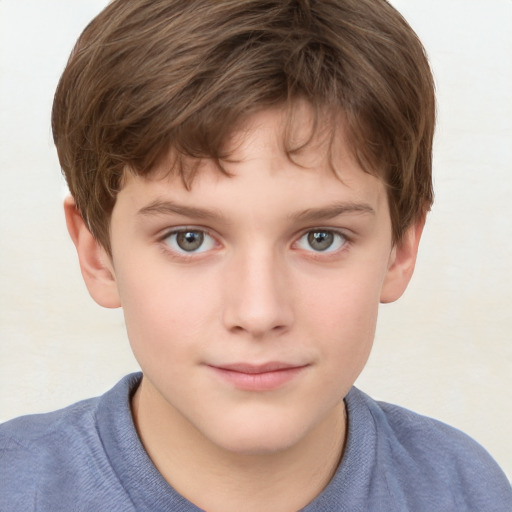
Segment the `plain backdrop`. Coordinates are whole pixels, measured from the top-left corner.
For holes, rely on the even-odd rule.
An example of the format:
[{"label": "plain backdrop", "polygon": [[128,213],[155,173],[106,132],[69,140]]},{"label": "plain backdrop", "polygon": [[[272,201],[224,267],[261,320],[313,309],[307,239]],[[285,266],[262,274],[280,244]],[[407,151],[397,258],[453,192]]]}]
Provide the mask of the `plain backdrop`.
[{"label": "plain backdrop", "polygon": [[[402,12],[427,46],[437,84],[439,114],[434,163],[436,201],[425,230],[415,275],[408,291],[397,304],[382,306],[374,351],[357,385],[378,399],[397,403],[444,421],[467,432],[487,448],[511,478],[512,467],[512,171],[512,0],[393,0],[393,4]],[[61,203],[66,192],[50,134],[50,112],[53,93],[74,41],[89,20],[107,3],[103,0],[0,0],[0,420],[31,412],[48,411],[108,390],[123,374],[138,369],[128,346],[121,311],[104,310],[91,301],[81,278],[74,249],[66,233]]]}]

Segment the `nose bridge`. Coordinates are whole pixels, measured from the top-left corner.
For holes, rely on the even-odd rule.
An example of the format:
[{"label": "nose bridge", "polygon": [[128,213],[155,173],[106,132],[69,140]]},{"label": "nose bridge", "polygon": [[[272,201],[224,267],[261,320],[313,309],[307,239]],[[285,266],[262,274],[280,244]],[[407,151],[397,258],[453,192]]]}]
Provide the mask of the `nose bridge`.
[{"label": "nose bridge", "polygon": [[229,272],[230,278],[227,284],[227,295],[224,305],[224,319],[226,327],[230,330],[244,331],[254,336],[260,336],[272,332],[283,331],[290,327],[293,317],[292,305],[290,301],[287,286],[287,274],[285,262],[278,252],[264,244],[254,245],[245,249],[241,249],[234,254],[231,262]]}]

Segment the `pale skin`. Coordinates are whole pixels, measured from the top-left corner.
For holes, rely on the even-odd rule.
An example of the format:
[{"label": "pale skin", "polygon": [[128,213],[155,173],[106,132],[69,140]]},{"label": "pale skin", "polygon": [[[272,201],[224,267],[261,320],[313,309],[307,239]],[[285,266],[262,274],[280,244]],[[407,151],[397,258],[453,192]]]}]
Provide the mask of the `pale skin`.
[{"label": "pale skin", "polygon": [[[384,185],[375,177],[364,172],[350,155],[341,131],[333,149],[333,162],[341,179],[329,167],[326,144],[319,136],[291,162],[282,149],[283,111],[268,110],[252,116],[232,142],[232,156],[225,166],[232,176],[222,175],[211,161],[204,161],[189,191],[178,178],[165,175],[165,162],[147,179],[128,174],[111,216],[111,256],[93,238],[70,198],[65,205],[68,228],[78,252],[82,273],[92,298],[105,307],[123,307],[129,339],[144,376],[131,404],[135,424],[146,451],[165,479],[189,501],[211,512],[251,511],[292,512],[304,507],[326,488],[342,457],[347,425],[343,399],[367,361],[373,341],[379,302],[394,302],[404,292],[413,272],[423,221],[409,227],[399,244],[392,243],[390,215]],[[307,108],[299,112],[295,137],[301,138],[309,120]]]}]

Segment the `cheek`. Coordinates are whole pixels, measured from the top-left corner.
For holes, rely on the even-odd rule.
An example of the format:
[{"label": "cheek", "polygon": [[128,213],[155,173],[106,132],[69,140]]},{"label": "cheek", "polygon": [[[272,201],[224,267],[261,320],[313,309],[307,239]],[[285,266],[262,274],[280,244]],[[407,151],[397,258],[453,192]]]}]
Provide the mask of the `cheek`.
[{"label": "cheek", "polygon": [[205,339],[201,335],[214,314],[215,308],[215,298],[208,292],[213,288],[205,283],[200,288],[198,283],[178,272],[170,275],[164,271],[160,272],[156,266],[136,273],[128,273],[129,279],[123,279],[122,273],[118,283],[125,319],[128,336],[135,355],[141,365],[147,359],[174,361],[179,359],[199,340]]},{"label": "cheek", "polygon": [[352,278],[341,276],[337,279],[332,279],[315,288],[315,293],[303,294],[305,298],[302,309],[309,324],[307,328],[310,333],[310,339],[323,343],[323,350],[328,358],[328,362],[333,372],[342,372],[348,380],[355,379],[363,367],[369,355],[374,337],[378,312],[380,289],[376,284],[375,276],[365,276],[358,274],[359,278]]},{"label": "cheek", "polygon": [[356,273],[348,269],[340,272],[333,278],[332,274],[323,279],[316,278],[305,284],[305,289],[301,292],[302,300],[302,310],[312,319],[317,319],[319,329],[336,330],[354,333],[367,330],[375,324],[377,316],[381,286],[379,285],[381,280],[380,276],[362,272]]}]

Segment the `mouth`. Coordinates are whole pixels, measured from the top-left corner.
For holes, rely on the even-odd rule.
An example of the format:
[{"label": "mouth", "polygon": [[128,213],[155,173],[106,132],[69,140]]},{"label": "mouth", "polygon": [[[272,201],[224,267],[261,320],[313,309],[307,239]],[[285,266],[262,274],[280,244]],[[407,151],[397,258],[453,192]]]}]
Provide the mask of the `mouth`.
[{"label": "mouth", "polygon": [[217,377],[239,389],[247,391],[269,391],[280,388],[284,386],[304,372],[309,365],[308,364],[298,365],[281,362],[269,362],[262,364],[256,365],[248,363],[240,363],[216,365],[207,365]]}]

